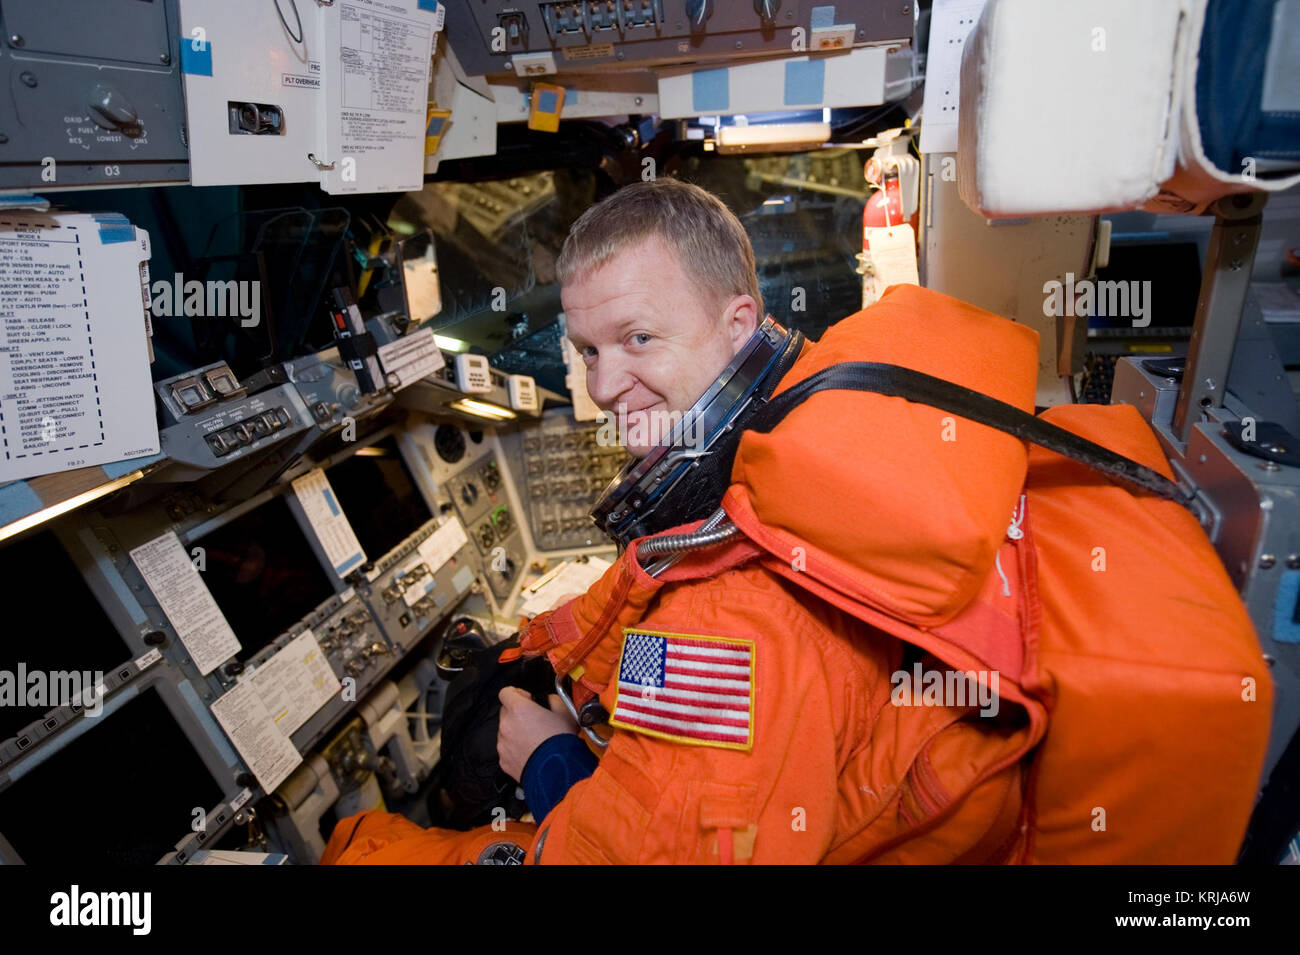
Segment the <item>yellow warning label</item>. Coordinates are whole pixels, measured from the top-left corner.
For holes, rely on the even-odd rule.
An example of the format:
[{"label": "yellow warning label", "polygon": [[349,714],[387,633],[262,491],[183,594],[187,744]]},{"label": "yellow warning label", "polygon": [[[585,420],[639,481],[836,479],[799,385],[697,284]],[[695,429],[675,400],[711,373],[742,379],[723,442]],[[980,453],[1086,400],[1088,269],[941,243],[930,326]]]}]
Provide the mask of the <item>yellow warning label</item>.
[{"label": "yellow warning label", "polygon": [[564,48],[562,52],[566,60],[582,60],[609,57],[614,56],[615,49],[613,43],[595,44],[579,47]]}]

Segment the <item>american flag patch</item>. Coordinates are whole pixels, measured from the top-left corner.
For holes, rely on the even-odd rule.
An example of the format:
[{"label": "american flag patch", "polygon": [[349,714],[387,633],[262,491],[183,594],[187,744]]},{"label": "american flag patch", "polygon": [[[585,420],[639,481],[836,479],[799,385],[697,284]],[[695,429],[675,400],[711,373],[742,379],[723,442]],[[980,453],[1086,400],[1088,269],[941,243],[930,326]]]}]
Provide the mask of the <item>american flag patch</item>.
[{"label": "american flag patch", "polygon": [[625,629],[615,702],[610,725],[689,744],[748,750],[752,748],[754,643],[748,640]]}]

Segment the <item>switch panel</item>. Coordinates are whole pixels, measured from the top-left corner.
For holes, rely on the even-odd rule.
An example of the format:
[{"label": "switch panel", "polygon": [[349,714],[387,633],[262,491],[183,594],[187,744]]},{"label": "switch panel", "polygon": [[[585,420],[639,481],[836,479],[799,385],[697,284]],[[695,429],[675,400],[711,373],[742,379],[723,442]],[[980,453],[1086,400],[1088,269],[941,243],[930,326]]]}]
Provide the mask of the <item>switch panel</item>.
[{"label": "switch panel", "polygon": [[492,4],[478,0],[452,0],[446,20],[446,33],[460,62],[468,74],[528,76],[609,68],[727,61],[739,58],[844,49],[855,46],[910,42],[914,31],[914,3],[879,0],[847,0],[835,4],[816,0],[573,0]]},{"label": "switch panel", "polygon": [[44,191],[64,186],[111,185],[128,182],[186,182],[189,177],[181,71],[177,0],[6,0],[0,10],[0,79],[8,93],[0,99],[0,189],[27,188]]},{"label": "switch panel", "polygon": [[473,354],[458,354],[455,361],[456,384],[460,391],[467,394],[481,394],[493,391],[488,359],[485,355]]},{"label": "switch panel", "polygon": [[624,448],[618,445],[602,446],[599,441],[601,423],[574,422],[568,409],[557,409],[535,426],[527,427],[502,439],[509,452],[512,470],[519,475],[519,493],[527,508],[531,534],[537,550],[549,551],[610,544],[590,519],[590,510],[602,492],[630,459]]},{"label": "switch panel", "polygon": [[393,644],[408,650],[451,612],[473,584],[479,572],[473,546],[466,543],[440,567],[430,568],[418,549],[435,534],[441,525],[431,520],[391,552],[376,562],[370,581],[361,587],[367,603]]},{"label": "switch panel", "polygon": [[514,374],[507,377],[507,392],[512,409],[533,412],[538,411],[538,397],[534,377]]},{"label": "switch panel", "polygon": [[241,395],[231,400],[216,401],[201,375],[193,375],[166,386],[167,393],[176,388],[184,395],[208,395],[210,399],[175,423],[160,429],[161,449],[171,461],[205,470],[210,470],[276,444],[290,435],[300,433],[311,425],[301,401],[292,384],[281,385],[253,396]]},{"label": "switch panel", "polygon": [[488,584],[498,599],[507,600],[516,581],[525,568],[525,552],[517,518],[514,513],[504,485],[505,479],[495,454],[490,454],[466,467],[446,482],[446,490],[465,525],[469,538],[481,555]]}]

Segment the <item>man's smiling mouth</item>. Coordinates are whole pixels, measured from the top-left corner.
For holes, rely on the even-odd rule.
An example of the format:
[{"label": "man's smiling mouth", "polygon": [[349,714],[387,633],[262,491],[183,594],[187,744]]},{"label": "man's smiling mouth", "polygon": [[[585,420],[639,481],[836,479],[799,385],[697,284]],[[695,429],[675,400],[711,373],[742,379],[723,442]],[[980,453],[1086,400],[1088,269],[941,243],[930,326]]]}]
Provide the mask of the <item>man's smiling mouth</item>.
[{"label": "man's smiling mouth", "polygon": [[635,409],[630,409],[624,408],[623,413],[629,416],[635,414],[640,414],[652,411],[660,407],[664,403],[660,402],[653,403],[655,404]]}]

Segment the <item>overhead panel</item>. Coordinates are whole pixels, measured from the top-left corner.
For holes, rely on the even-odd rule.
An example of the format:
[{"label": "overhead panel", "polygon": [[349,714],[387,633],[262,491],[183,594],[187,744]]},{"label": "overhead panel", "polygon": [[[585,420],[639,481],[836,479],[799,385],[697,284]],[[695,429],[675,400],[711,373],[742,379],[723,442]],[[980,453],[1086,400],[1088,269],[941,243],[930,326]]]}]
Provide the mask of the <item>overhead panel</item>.
[{"label": "overhead panel", "polygon": [[913,35],[914,8],[908,1],[853,0],[833,4],[794,0],[588,0],[584,2],[495,3],[478,0],[460,0],[447,4],[446,33],[467,73],[478,75],[511,73],[522,76],[698,62],[742,57],[837,51],[857,46],[908,42]]}]

